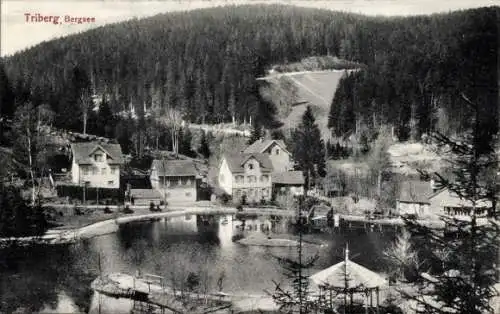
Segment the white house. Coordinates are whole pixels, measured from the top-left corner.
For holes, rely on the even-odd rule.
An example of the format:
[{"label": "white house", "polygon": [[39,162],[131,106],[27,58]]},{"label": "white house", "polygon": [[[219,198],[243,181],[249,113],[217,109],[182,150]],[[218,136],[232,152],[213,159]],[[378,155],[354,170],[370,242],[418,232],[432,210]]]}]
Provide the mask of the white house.
[{"label": "white house", "polygon": [[222,159],[220,164],[218,178],[219,186],[228,194],[233,196],[233,200],[238,201],[245,195],[247,201],[251,201],[270,200],[271,196],[271,174],[273,171],[273,165],[268,154],[249,153],[251,154],[239,153],[241,154],[225,154]]},{"label": "white house", "polygon": [[71,143],[72,159],[72,166],[71,170],[72,180],[73,184],[82,185],[86,184],[88,187],[111,188],[120,188],[120,168],[123,162],[121,146],[118,144],[112,144],[96,142]]},{"label": "white house", "polygon": [[287,149],[283,141],[281,140],[267,140],[261,139],[256,141],[245,149],[242,154],[264,154],[268,156],[271,161],[274,171],[275,172],[283,172],[293,170],[293,166],[291,153]]}]

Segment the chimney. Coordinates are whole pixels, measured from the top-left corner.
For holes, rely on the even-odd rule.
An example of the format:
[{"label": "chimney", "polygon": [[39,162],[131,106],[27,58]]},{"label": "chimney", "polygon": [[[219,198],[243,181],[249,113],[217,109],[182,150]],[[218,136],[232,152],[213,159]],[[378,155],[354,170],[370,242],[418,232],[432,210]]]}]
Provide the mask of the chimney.
[{"label": "chimney", "polygon": [[438,189],[434,179],[431,179],[430,182],[430,186],[432,190],[433,193],[435,193]]}]

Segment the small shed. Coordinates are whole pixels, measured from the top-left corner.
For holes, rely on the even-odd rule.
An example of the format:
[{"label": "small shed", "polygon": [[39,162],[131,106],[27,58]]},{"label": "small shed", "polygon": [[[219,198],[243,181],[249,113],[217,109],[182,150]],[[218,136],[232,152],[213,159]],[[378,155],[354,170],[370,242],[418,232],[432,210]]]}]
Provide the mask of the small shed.
[{"label": "small shed", "polygon": [[273,198],[279,195],[284,195],[288,194],[295,195],[299,195],[303,194],[303,189],[305,181],[302,171],[287,171],[283,172],[277,172],[273,173],[271,177]]},{"label": "small shed", "polygon": [[[364,304],[367,313],[369,308],[375,308],[378,310],[380,302],[380,288],[385,286],[389,283],[384,277],[350,260],[349,259],[349,251],[346,247],[345,254],[345,260],[310,276],[310,280],[313,286],[318,289],[321,297],[327,306],[333,309],[334,305],[334,299],[340,295],[343,296],[344,301],[343,304],[345,308],[353,308],[353,294],[360,294],[364,296],[365,300]],[[376,298],[374,306],[374,293]],[[348,302],[348,296],[350,301]]]}]

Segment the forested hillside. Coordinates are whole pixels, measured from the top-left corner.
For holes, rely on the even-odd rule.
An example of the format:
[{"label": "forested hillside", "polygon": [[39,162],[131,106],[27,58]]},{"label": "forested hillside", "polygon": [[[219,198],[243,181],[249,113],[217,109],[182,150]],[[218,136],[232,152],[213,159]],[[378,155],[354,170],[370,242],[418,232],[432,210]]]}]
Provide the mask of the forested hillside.
[{"label": "forested hillside", "polygon": [[[490,131],[497,127],[498,86],[499,7],[480,9],[426,17],[414,17],[382,21],[374,28],[376,41],[360,40],[364,44],[360,50],[373,51],[369,54],[372,58],[363,71],[354,72],[342,80],[332,103],[329,119],[329,127],[339,136],[349,132],[361,132],[376,129],[381,125],[388,124],[395,127],[396,134],[400,140],[419,139],[422,134],[432,131],[439,131],[447,134],[460,132],[467,128],[470,121],[470,103],[479,103],[482,108],[481,115],[491,127]],[[383,28],[384,24],[393,28]]]},{"label": "forested hillside", "polygon": [[[467,119],[466,107],[458,100],[462,92],[486,105],[495,105],[497,95],[496,54],[498,42],[497,16],[499,8],[484,8],[439,15],[402,18],[369,17],[345,13],[278,5],[233,6],[158,15],[154,17],[114,24],[44,43],[4,59],[5,73],[0,68],[1,110],[3,115],[11,115],[15,107],[30,100],[36,105],[47,103],[56,114],[56,127],[81,130],[82,106],[92,94],[105,95],[114,113],[128,108],[132,103],[140,114],[145,106],[160,111],[169,105],[180,110],[188,121],[215,123],[235,119],[242,122],[250,117],[274,127],[275,106],[261,98],[256,77],[262,76],[271,65],[295,62],[309,56],[328,54],[363,64],[365,69],[343,81],[333,102],[329,126],[338,134],[354,130],[356,125],[365,125],[369,128],[384,123],[395,125],[401,138],[407,137],[412,129],[419,134],[442,124],[457,131]],[[411,122],[418,126],[411,128]]]}]

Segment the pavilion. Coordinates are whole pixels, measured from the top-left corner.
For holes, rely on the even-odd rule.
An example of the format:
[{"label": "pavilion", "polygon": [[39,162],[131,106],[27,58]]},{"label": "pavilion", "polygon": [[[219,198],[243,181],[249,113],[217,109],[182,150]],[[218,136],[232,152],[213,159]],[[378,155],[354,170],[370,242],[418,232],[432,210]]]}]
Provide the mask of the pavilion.
[{"label": "pavilion", "polygon": [[[319,288],[320,298],[325,301],[325,306],[333,309],[334,304],[333,300],[339,295],[343,295],[344,299],[344,308],[353,308],[353,294],[362,294],[365,298],[365,312],[369,314],[369,308],[373,310],[375,307],[377,313],[379,312],[380,296],[380,287],[387,286],[388,282],[384,277],[350,260],[349,259],[349,251],[346,246],[345,255],[345,260],[310,276],[310,280],[313,286]],[[376,304],[374,305],[374,293],[376,297]],[[350,300],[349,305],[347,301],[348,295]]]}]

